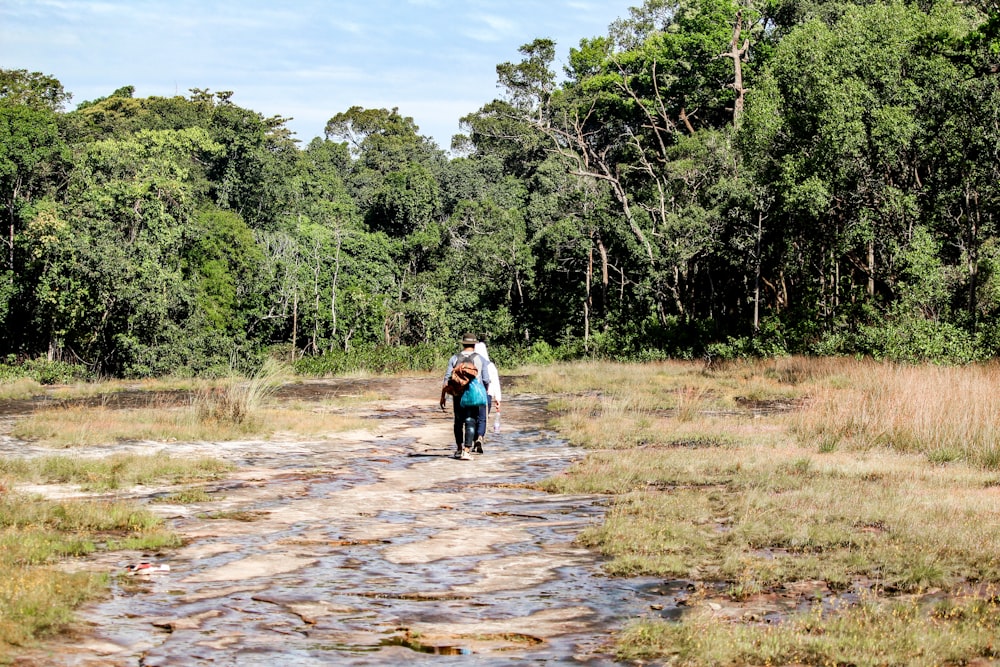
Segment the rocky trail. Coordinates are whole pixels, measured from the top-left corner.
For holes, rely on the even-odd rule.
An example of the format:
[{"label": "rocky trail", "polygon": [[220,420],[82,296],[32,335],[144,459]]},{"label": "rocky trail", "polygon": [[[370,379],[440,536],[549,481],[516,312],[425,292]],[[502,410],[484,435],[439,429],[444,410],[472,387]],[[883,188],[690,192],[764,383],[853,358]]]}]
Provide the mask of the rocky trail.
[{"label": "rocky trail", "polygon": [[[545,431],[541,399],[517,395],[504,404],[502,432],[490,435],[484,453],[467,462],[452,459],[451,413],[438,410],[435,380],[410,378],[366,381],[316,381],[291,387],[282,394],[299,400],[374,389],[391,398],[348,408],[373,421],[371,428],[309,441],[290,436],[260,441],[170,444],[174,456],[212,455],[232,461],[238,468],[223,481],[206,486],[214,500],[192,505],[149,504],[184,538],[184,547],[161,554],[107,553],[76,565],[114,574],[111,597],[81,608],[78,622],[67,636],[24,655],[17,664],[69,667],[152,667],[186,665],[284,666],[400,664],[406,662],[505,665],[550,664],[617,665],[611,653],[612,634],[626,621],[650,610],[649,581],[602,578],[597,555],[573,543],[580,531],[602,518],[603,497],[547,495],[529,485],[562,470],[581,454]],[[127,576],[126,567],[143,559],[170,570]],[[0,439],[0,456],[25,455],[24,443]],[[146,501],[167,490],[143,488],[118,495]],[[113,446],[157,451],[163,444],[133,443]]]}]

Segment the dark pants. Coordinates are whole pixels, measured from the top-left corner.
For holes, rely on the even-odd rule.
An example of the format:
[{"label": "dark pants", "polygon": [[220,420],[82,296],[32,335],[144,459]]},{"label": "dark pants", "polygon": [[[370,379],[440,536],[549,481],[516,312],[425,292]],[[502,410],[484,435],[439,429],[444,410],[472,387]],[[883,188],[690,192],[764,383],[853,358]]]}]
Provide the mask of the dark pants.
[{"label": "dark pants", "polygon": [[[462,446],[464,442],[464,425],[466,418],[470,417],[474,420],[479,421],[479,407],[471,407],[467,408],[460,405],[460,399],[456,398],[453,402],[454,408],[454,435],[457,448]],[[485,419],[483,417],[482,426],[485,430]]]},{"label": "dark pants", "polygon": [[492,405],[492,399],[490,399],[485,406],[478,407],[477,432],[477,436],[484,437],[486,433],[488,421],[488,417],[491,411]]}]

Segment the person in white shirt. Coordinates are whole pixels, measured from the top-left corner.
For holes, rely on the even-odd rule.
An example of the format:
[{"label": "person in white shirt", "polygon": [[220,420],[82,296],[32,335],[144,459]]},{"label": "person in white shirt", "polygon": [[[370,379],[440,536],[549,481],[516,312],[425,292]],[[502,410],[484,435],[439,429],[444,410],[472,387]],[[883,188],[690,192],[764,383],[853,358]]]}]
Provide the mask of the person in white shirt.
[{"label": "person in white shirt", "polygon": [[[463,407],[460,400],[462,393],[453,396],[454,418],[454,436],[456,444],[455,459],[470,460],[470,451],[481,450],[481,437],[476,437],[474,443],[467,443],[465,433],[467,420],[471,433],[477,433],[480,425],[477,421],[481,420],[484,434],[486,417],[481,414],[487,410],[487,406],[477,407]],[[462,350],[450,358],[441,389],[440,402],[441,409],[445,410],[447,396],[449,392],[449,381],[456,366],[463,361],[470,361],[475,366],[477,375],[485,383],[488,360],[474,351],[474,347],[478,341],[477,337],[471,333],[467,333],[461,338]],[[487,404],[491,401],[487,392]]]},{"label": "person in white shirt", "polygon": [[484,440],[489,416],[494,406],[499,414],[502,397],[502,392],[498,370],[495,363],[491,360],[485,343],[480,335],[480,340],[475,346],[475,352],[485,360],[485,370],[482,377],[490,399],[487,406],[480,408],[479,417],[477,423],[477,441],[473,453],[482,453],[482,441]]}]

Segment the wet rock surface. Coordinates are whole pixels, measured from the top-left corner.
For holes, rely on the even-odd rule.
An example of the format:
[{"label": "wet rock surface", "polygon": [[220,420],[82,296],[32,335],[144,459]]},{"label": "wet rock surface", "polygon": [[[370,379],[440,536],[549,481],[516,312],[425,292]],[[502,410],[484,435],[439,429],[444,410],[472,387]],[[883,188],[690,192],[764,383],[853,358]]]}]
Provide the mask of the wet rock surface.
[{"label": "wet rock surface", "polygon": [[[612,664],[611,635],[627,620],[650,610],[641,582],[604,579],[597,555],[573,543],[580,531],[601,519],[606,498],[545,495],[529,485],[561,470],[582,454],[542,430],[542,401],[523,395],[504,404],[502,433],[489,436],[484,453],[467,462],[452,459],[451,412],[440,412],[434,379],[378,380],[392,398],[356,408],[373,417],[372,429],[311,440],[292,439],[220,443],[170,443],[174,456],[212,455],[233,461],[239,467],[224,481],[204,487],[215,499],[195,505],[151,504],[185,540],[185,547],[160,554],[111,552],[72,565],[113,574],[111,598],[84,607],[70,636],[26,654],[20,664],[69,666],[264,665],[364,665],[451,661],[475,664]],[[142,560],[169,564],[169,571],[121,577],[127,565]],[[334,380],[293,391],[294,398],[346,390]],[[141,500],[163,495],[163,489],[137,489],[124,494]],[[114,446],[157,452],[165,444],[133,442]],[[3,456],[19,455],[16,441],[0,442]]]}]

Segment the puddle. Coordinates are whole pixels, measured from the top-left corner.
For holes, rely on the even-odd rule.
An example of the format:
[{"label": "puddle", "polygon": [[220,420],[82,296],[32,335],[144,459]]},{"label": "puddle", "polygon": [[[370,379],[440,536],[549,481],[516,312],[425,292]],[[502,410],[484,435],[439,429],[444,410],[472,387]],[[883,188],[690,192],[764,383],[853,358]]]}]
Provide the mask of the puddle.
[{"label": "puddle", "polygon": [[445,655],[449,656],[462,655],[471,655],[473,650],[467,647],[451,646],[450,645],[440,646],[423,644],[416,640],[401,638],[384,639],[379,646],[399,646],[407,648],[417,652],[435,655]]},{"label": "puddle", "polygon": [[[73,667],[91,666],[96,656],[107,667],[223,664],[285,666],[394,664],[413,661],[486,660],[489,665],[564,664],[613,665],[612,634],[631,618],[658,614],[650,606],[651,593],[601,576],[599,557],[573,543],[579,532],[601,520],[608,499],[596,496],[550,496],[529,488],[545,476],[558,473],[583,453],[537,429],[538,401],[520,397],[504,404],[505,430],[487,441],[486,454],[460,462],[451,458],[451,414],[399,407],[403,399],[396,379],[387,425],[394,438],[363,441],[246,442],[226,445],[226,456],[253,472],[212,486],[223,498],[176,510],[170,524],[185,538],[185,547],[163,554],[107,554],[87,566],[118,574],[131,559],[169,562],[170,571],[141,577],[114,577],[111,598],[83,609],[80,649],[68,641],[34,664]],[[411,403],[428,400],[427,380],[411,380]],[[337,389],[310,387],[309,392],[371,390],[367,384]],[[657,603],[667,607],[668,596],[657,593]]]}]

